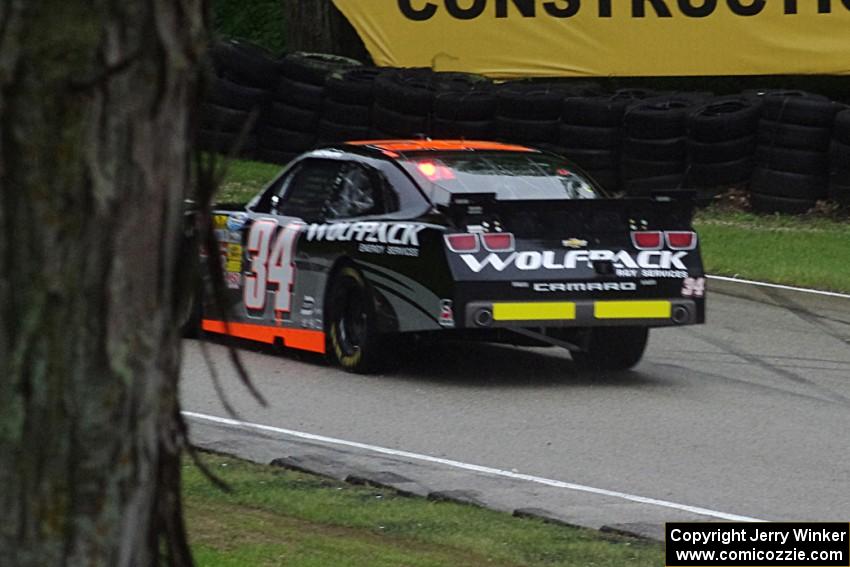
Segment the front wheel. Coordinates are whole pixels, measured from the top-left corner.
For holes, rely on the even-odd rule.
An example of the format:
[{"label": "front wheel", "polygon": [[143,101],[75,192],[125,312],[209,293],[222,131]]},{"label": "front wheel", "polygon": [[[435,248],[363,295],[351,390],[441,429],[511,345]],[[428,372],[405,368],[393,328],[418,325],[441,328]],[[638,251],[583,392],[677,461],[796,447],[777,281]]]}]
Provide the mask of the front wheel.
[{"label": "front wheel", "polygon": [[643,355],[648,341],[649,331],[648,327],[597,327],[589,330],[590,336],[585,350],[572,353],[572,357],[576,365],[582,369],[615,371],[630,369],[640,362]]},{"label": "front wheel", "polygon": [[355,268],[343,267],[330,282],[330,289],[328,299],[328,326],[330,355],[346,371],[357,373],[372,373],[383,367],[386,362],[385,339],[377,330],[376,314],[370,291],[362,275]]}]

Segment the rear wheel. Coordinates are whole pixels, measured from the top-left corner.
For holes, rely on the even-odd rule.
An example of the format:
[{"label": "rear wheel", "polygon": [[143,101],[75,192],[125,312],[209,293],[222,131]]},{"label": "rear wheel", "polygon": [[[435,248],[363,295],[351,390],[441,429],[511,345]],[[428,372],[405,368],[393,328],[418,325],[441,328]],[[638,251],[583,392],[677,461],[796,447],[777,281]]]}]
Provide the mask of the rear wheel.
[{"label": "rear wheel", "polygon": [[381,369],[386,363],[385,337],[380,334],[377,329],[375,308],[370,292],[362,275],[355,268],[343,267],[331,281],[328,302],[328,327],[330,352],[334,360],[345,370],[356,373],[370,373]]},{"label": "rear wheel", "polygon": [[576,365],[580,368],[590,370],[626,370],[632,368],[641,360],[648,341],[649,329],[645,327],[598,327],[589,330],[590,334],[586,350],[572,352],[572,357]]}]

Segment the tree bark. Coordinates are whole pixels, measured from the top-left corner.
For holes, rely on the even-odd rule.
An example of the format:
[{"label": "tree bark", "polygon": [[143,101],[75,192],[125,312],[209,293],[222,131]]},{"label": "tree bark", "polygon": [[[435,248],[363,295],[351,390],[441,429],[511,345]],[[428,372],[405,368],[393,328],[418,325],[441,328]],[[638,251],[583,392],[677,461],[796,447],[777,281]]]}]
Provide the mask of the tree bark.
[{"label": "tree bark", "polygon": [[183,202],[188,187],[189,111],[195,96],[196,70],[206,37],[205,0],[3,0],[0,4],[0,510],[0,564],[15,566],[141,566],[192,562],[180,537],[179,454],[181,439],[177,391],[179,337],[175,315],[182,296],[175,283],[182,260],[179,253]]},{"label": "tree bark", "polygon": [[300,51],[328,53],[350,57],[366,62],[372,61],[363,42],[349,22],[335,6],[331,0],[282,0],[286,33],[286,47],[289,52]]}]

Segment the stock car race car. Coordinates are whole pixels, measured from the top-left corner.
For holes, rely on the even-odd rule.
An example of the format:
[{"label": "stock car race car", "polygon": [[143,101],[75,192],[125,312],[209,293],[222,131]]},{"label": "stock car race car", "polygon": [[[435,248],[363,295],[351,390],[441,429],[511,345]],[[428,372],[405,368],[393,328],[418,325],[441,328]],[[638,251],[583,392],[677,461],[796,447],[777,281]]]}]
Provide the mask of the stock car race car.
[{"label": "stock car race car", "polygon": [[224,302],[206,299],[201,318],[202,330],[330,355],[345,370],[369,373],[397,354],[401,338],[436,332],[461,338],[566,347],[579,367],[629,369],[642,359],[650,328],[703,323],[705,318],[704,275],[696,234],[691,227],[693,200],[661,195],[644,198],[613,199],[570,162],[559,156],[523,146],[471,141],[389,140],[353,142],[308,152],[292,162],[242,210],[216,210],[212,219],[221,248],[226,293]]}]

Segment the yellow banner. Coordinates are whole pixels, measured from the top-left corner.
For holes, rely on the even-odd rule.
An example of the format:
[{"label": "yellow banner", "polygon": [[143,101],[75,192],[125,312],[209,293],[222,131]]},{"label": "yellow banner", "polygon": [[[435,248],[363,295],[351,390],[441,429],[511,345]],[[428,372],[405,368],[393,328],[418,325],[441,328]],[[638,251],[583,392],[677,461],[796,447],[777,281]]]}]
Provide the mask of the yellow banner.
[{"label": "yellow banner", "polygon": [[850,74],[850,0],[332,0],[359,33],[378,66],[413,67],[429,66],[442,71],[469,71],[504,78],[531,76],[667,76],[793,74]]}]

